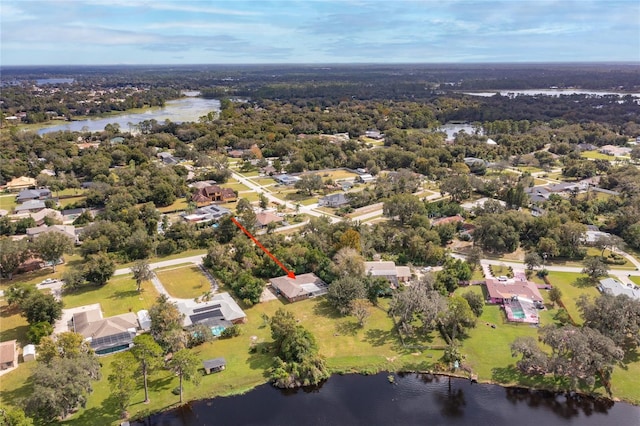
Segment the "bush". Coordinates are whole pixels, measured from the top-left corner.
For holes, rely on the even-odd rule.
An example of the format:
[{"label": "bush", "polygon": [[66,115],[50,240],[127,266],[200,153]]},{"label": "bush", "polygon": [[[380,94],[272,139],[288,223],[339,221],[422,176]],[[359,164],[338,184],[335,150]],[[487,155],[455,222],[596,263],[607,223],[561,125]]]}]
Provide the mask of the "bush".
[{"label": "bush", "polygon": [[549,272],[548,270],[544,269],[540,270],[535,274],[540,278],[543,278],[547,276],[548,276]]},{"label": "bush", "polygon": [[28,330],[26,334],[30,342],[36,345],[40,344],[41,338],[51,335],[53,332],[53,326],[45,321],[43,322],[38,322],[31,325]]},{"label": "bush", "polygon": [[225,328],[222,332],[220,336],[222,338],[230,338],[239,336],[241,332],[240,328],[236,325],[233,325],[233,326]]}]

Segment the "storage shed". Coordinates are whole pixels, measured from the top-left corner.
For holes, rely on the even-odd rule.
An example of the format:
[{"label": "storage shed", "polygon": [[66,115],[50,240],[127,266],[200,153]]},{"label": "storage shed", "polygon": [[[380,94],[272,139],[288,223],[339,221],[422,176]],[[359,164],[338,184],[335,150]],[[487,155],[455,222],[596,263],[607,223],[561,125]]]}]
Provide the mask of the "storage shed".
[{"label": "storage shed", "polygon": [[221,358],[217,358],[203,361],[203,364],[205,371],[206,374],[210,374],[213,372],[218,372],[224,370],[226,367],[226,361],[224,358],[220,357]]}]

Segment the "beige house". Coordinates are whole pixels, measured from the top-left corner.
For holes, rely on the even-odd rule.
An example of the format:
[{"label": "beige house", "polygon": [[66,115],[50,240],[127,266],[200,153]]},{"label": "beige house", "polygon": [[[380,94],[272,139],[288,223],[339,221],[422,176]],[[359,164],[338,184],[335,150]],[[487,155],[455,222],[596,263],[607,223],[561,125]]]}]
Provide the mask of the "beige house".
[{"label": "beige house", "polygon": [[13,179],[6,184],[6,189],[9,191],[19,191],[25,189],[31,188],[36,186],[36,179],[28,177],[22,176]]},{"label": "beige house", "polygon": [[326,294],[327,290],[327,284],[322,281],[319,277],[312,273],[296,275],[295,279],[287,276],[276,277],[269,280],[276,292],[284,297],[290,302],[294,302],[321,295]]},{"label": "beige house", "polygon": [[13,340],[0,343],[0,370],[6,370],[12,368],[17,367],[18,363],[18,353],[16,349],[16,340]]}]

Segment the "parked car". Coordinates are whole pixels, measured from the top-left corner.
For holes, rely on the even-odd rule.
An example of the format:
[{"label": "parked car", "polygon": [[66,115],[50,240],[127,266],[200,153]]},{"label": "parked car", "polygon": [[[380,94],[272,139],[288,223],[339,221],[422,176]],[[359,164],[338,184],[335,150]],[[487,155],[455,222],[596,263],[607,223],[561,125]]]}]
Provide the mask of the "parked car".
[{"label": "parked car", "polygon": [[497,280],[501,282],[506,282],[508,279],[508,277],[504,276],[499,276],[498,275]]}]

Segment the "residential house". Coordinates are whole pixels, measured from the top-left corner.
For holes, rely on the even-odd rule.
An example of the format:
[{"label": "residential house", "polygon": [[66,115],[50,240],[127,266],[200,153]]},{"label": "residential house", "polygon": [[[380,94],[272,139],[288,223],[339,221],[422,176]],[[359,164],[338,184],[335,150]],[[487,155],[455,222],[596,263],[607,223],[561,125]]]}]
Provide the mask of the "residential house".
[{"label": "residential house", "polygon": [[600,148],[600,152],[607,155],[610,155],[618,157],[623,156],[628,156],[630,153],[632,149],[630,148],[611,145],[605,145]]},{"label": "residential house", "polygon": [[9,340],[11,341],[0,342],[0,370],[6,370],[12,368],[17,367],[18,363],[18,353],[16,349],[16,340]]},{"label": "residential house", "polygon": [[516,281],[512,280],[504,281],[499,281],[496,279],[487,279],[485,282],[488,294],[488,303],[502,304],[513,299],[521,299],[530,301],[534,303],[543,303],[543,299],[536,284],[528,281]]},{"label": "residential house", "polygon": [[235,149],[236,150],[230,150],[228,153],[229,156],[233,158],[240,158],[244,155],[244,151]]},{"label": "residential house", "polygon": [[453,216],[437,218],[431,220],[431,225],[434,226],[439,226],[443,225],[454,224],[456,225],[464,222],[464,218],[460,215],[458,214],[454,216]]},{"label": "residential house", "polygon": [[34,238],[37,238],[38,236],[48,232],[57,232],[62,234],[70,238],[76,244],[80,243],[79,235],[75,227],[71,225],[53,225],[51,226],[44,225],[31,228],[27,228],[26,231],[27,236]]},{"label": "residential house", "polygon": [[397,287],[400,282],[408,282],[411,276],[410,268],[401,266],[397,267],[393,261],[369,261],[365,263],[365,274],[377,277],[382,277],[388,280],[393,287]]},{"label": "residential house", "polygon": [[62,219],[63,224],[72,224],[75,220],[76,219],[86,211],[88,211],[84,208],[77,208],[75,209],[66,209],[61,212]]},{"label": "residential house", "polygon": [[356,178],[356,181],[362,183],[368,183],[373,182],[377,179],[375,177],[368,173],[361,173],[363,174],[359,174]]},{"label": "residential house", "polygon": [[530,202],[534,204],[547,202],[551,194],[551,193],[547,187],[543,187],[537,186],[539,187],[529,187],[525,188],[525,192],[528,196]]},{"label": "residential house", "polygon": [[271,176],[277,173],[279,173],[279,171],[275,169],[276,168],[271,165],[268,165],[260,169],[260,173]]},{"label": "residential house", "polygon": [[258,226],[263,228],[268,226],[271,223],[281,223],[285,220],[283,218],[271,212],[267,211],[263,211],[256,214],[256,223]]},{"label": "residential house", "polygon": [[291,176],[287,174],[279,174],[281,175],[276,175],[272,177],[280,184],[285,185],[293,185],[301,179],[297,176]]},{"label": "residential house", "polygon": [[21,190],[18,194],[16,198],[16,203],[22,203],[31,200],[46,200],[51,198],[52,192],[47,188],[41,188],[37,189],[27,189]]},{"label": "residential house", "polygon": [[294,279],[286,275],[270,279],[270,283],[277,293],[281,295],[290,302],[294,302],[326,294],[328,289],[328,285],[313,273],[296,275]]},{"label": "residential house", "polygon": [[178,164],[178,159],[174,158],[172,154],[168,152],[161,152],[157,154],[157,156],[164,164],[169,165],[173,165]]},{"label": "residential house", "polygon": [[46,208],[45,202],[41,200],[29,200],[15,207],[14,211],[15,213],[32,212],[37,212],[42,210]]},{"label": "residential house", "polygon": [[617,279],[611,278],[607,278],[600,281],[598,288],[603,294],[607,294],[615,296],[621,295],[625,295],[632,299],[640,300],[640,288],[636,285],[630,283],[625,285]]},{"label": "residential house", "polygon": [[6,189],[9,191],[19,191],[25,189],[32,188],[36,186],[36,179],[28,177],[22,176],[13,179],[6,184]]},{"label": "residential house", "polygon": [[137,312],[137,318],[140,329],[144,331],[149,331],[151,327],[151,319],[148,310],[141,310]]},{"label": "residential house", "polygon": [[71,320],[73,331],[80,334],[89,342],[91,347],[97,355],[105,355],[126,350],[133,346],[133,338],[137,335],[138,324],[136,315],[131,312],[106,318],[103,318],[101,308],[97,308],[74,313]]},{"label": "residential house", "polygon": [[226,362],[225,358],[221,357],[219,358],[211,359],[203,361],[203,366],[206,374],[211,374],[212,372],[216,372],[223,371],[226,367]]},{"label": "residential house", "polygon": [[237,197],[236,193],[230,188],[223,188],[218,185],[211,185],[199,189],[193,194],[192,199],[195,202],[199,204],[203,203],[220,202],[224,203],[227,202],[236,201]]},{"label": "residential house", "polygon": [[235,324],[240,324],[246,322],[246,315],[232,297],[227,293],[218,293],[206,302],[198,302],[191,300],[186,300],[182,301],[177,305],[180,312],[184,315],[183,320],[183,327],[189,327],[196,324],[203,324],[209,327],[220,330]]},{"label": "residential house", "polygon": [[184,214],[183,217],[186,221],[194,223],[202,223],[217,222],[223,217],[232,213],[229,209],[213,204],[207,206],[201,207],[197,209],[191,214]]},{"label": "residential house", "polygon": [[349,200],[346,195],[347,194],[341,193],[337,193],[335,194],[331,194],[326,196],[319,199],[318,205],[321,206],[334,207],[338,207],[349,204]]},{"label": "residential house", "polygon": [[82,182],[81,184],[81,188],[84,189],[89,189],[95,186],[95,183],[91,181],[86,181],[88,182]]},{"label": "residential house", "polygon": [[380,131],[376,130],[366,130],[364,136],[372,139],[379,140],[384,138],[384,136]]},{"label": "residential house", "polygon": [[506,206],[506,205],[505,201],[484,197],[474,201],[472,201],[461,204],[461,206],[464,210],[469,212],[475,209],[476,208],[483,207],[485,203],[491,200],[495,202],[498,202],[502,207]]},{"label": "residential house", "polygon": [[210,186],[216,185],[218,183],[214,180],[206,180],[204,181],[200,181],[194,182],[188,185],[188,187],[193,188],[195,188],[199,190],[207,187]]},{"label": "residential house", "polygon": [[111,145],[121,144],[125,142],[125,141],[124,137],[117,136],[110,139],[109,141]]}]

